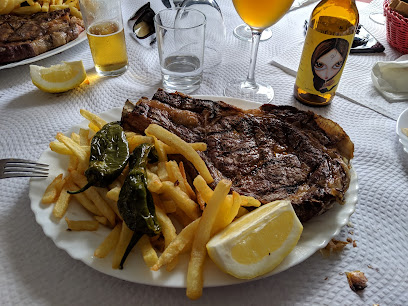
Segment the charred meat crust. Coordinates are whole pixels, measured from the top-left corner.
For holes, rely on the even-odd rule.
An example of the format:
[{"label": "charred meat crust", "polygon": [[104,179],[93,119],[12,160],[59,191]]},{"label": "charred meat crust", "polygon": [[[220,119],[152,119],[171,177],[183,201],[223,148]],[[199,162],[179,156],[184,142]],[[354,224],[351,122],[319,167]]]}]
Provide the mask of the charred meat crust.
[{"label": "charred meat crust", "polygon": [[[232,189],[243,195],[253,196],[264,203],[279,199],[289,198],[300,220],[304,222],[315,216],[323,213],[333,206],[334,201],[342,202],[349,183],[348,163],[353,154],[353,145],[346,133],[334,122],[310,112],[302,111],[290,106],[263,105],[258,109],[246,111],[220,101],[216,102],[207,100],[194,99],[179,93],[171,94],[159,89],[151,100],[142,97],[134,106],[128,101],[121,116],[124,129],[142,133],[147,126],[152,123],[159,124],[189,142],[206,142],[208,147],[206,152],[200,152],[215,180],[215,185],[222,177],[232,181]],[[194,177],[194,168],[185,164],[186,170]]]},{"label": "charred meat crust", "polygon": [[27,16],[5,15],[0,15],[0,64],[5,64],[18,61],[35,56],[65,44],[77,38],[84,29],[83,21],[70,15],[70,9],[68,8],[47,13],[38,13]]}]

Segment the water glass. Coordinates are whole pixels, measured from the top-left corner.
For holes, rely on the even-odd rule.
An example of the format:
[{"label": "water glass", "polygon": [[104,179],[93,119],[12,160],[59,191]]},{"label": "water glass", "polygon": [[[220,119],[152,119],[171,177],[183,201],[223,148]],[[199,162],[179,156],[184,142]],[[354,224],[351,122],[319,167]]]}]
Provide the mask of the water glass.
[{"label": "water glass", "polygon": [[123,74],[127,69],[128,65],[128,61],[122,17],[121,4],[121,0],[80,0],[80,5],[91,51],[96,71],[103,76],[115,76]]},{"label": "water glass", "polygon": [[206,16],[198,10],[186,8],[173,8],[163,10],[157,13],[154,18],[162,78],[163,88],[168,91],[180,91],[186,93],[190,93],[198,89],[201,84],[204,59]]}]

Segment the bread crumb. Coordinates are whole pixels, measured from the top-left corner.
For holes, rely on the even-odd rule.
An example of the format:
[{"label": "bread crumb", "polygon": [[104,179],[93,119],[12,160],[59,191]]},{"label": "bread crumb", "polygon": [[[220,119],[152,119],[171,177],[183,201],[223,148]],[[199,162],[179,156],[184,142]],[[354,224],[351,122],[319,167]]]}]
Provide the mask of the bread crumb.
[{"label": "bread crumb", "polygon": [[359,291],[365,289],[367,286],[367,281],[368,281],[363,272],[356,270],[358,271],[346,272],[347,279],[350,287],[354,292]]}]

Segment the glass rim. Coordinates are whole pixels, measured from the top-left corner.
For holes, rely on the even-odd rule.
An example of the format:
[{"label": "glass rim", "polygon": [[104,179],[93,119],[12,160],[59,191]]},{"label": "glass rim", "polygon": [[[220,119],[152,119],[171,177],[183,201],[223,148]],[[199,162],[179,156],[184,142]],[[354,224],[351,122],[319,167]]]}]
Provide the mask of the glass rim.
[{"label": "glass rim", "polygon": [[[168,30],[187,30],[194,29],[200,27],[204,25],[205,26],[207,22],[207,19],[204,13],[196,9],[181,7],[177,7],[173,8],[168,8],[161,10],[157,13],[155,15],[153,19],[154,20],[154,24],[159,27]],[[197,13],[203,16],[204,18],[203,22],[200,23],[194,26],[186,27],[182,27],[166,26],[161,24],[157,22],[158,17],[161,13],[171,11],[181,11],[181,10],[185,11],[189,11]]]}]

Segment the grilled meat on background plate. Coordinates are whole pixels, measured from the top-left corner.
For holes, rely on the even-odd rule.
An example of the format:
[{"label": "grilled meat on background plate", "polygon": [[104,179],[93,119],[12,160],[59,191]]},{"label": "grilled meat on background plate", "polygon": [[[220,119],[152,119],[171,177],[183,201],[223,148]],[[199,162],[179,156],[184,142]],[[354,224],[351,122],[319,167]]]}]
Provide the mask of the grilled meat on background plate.
[{"label": "grilled meat on background plate", "polygon": [[[206,152],[198,152],[207,165],[216,183],[225,178],[232,181],[232,189],[242,195],[253,196],[264,204],[279,199],[289,198],[299,219],[304,222],[315,216],[323,213],[332,207],[335,201],[342,202],[350,181],[349,172],[349,161],[353,156],[354,146],[349,137],[338,124],[321,116],[289,106],[262,105],[259,109],[243,110],[224,102],[195,99],[179,93],[171,94],[159,89],[151,100],[142,97],[135,105],[127,101],[122,113],[122,124],[125,130],[143,133],[149,124],[154,123],[162,126],[188,142],[205,142],[208,147]],[[191,165],[185,168],[192,178],[197,174]]]},{"label": "grilled meat on background plate", "polygon": [[47,13],[42,12],[26,16],[14,15],[0,15],[0,64],[5,64],[18,61],[39,55],[40,54],[63,45],[71,41],[75,40],[84,29],[83,21],[75,17],[70,15],[70,8],[59,10]]}]

